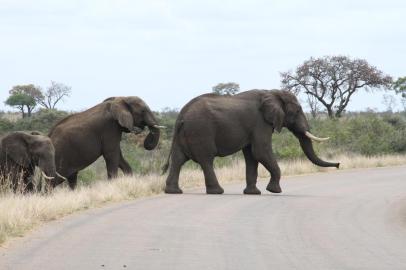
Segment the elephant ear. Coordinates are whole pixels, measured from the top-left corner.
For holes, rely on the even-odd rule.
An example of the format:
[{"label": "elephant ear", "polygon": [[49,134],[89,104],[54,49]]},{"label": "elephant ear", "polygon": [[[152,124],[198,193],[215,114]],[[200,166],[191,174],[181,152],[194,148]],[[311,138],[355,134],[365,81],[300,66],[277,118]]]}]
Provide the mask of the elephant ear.
[{"label": "elephant ear", "polygon": [[274,93],[268,93],[263,97],[261,101],[261,105],[260,109],[266,122],[272,126],[279,132],[280,132],[283,127],[285,117],[285,113],[283,109],[282,100]]},{"label": "elephant ear", "polygon": [[129,109],[129,107],[125,101],[121,99],[114,99],[112,103],[111,104],[110,110],[114,119],[116,119],[120,125],[121,126],[129,130],[129,131],[133,130],[134,126],[134,120],[132,115]]},{"label": "elephant ear", "polygon": [[31,162],[31,157],[30,159],[28,144],[24,137],[25,137],[24,134],[20,133],[14,133],[5,137],[2,141],[2,147],[4,152],[6,153],[7,157],[19,165],[24,167],[28,167],[29,166]]}]

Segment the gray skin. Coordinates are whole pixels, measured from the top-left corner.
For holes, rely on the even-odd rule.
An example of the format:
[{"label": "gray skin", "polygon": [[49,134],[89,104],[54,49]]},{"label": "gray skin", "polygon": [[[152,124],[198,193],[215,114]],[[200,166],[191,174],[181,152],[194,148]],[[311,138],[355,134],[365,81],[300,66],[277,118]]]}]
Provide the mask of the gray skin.
[{"label": "gray skin", "polygon": [[[49,177],[56,177],[55,154],[54,146],[49,138],[37,132],[25,133],[27,132],[13,132],[0,139],[0,177],[3,182],[6,178],[11,179],[12,187],[14,191],[21,188],[23,192],[30,192],[34,191],[34,184],[32,180],[36,166]],[[19,186],[21,179],[23,186]]]},{"label": "gray skin", "polygon": [[170,171],[166,181],[165,192],[172,194],[183,193],[179,186],[179,175],[182,165],[190,159],[200,164],[204,174],[207,194],[221,194],[225,192],[219,184],[213,168],[214,158],[218,156],[222,157],[227,156],[242,150],[245,158],[246,166],[246,180],[247,186],[243,194],[262,194],[256,186],[258,174],[258,164],[260,163],[271,173],[271,178],[266,190],[275,193],[283,192],[280,185],[281,172],[272,150],[272,135],[276,129],[279,133],[283,127],[288,128],[298,139],[305,154],[310,161],[318,166],[339,168],[339,163],[331,163],[321,160],[315,153],[310,139],[304,135],[310,129],[304,113],[296,97],[288,91],[274,90],[251,90],[232,96],[222,96],[215,94],[206,94],[193,99],[181,110],[176,123],[174,136],[170,154],[167,163],[164,167],[164,173],[170,166]]},{"label": "gray skin", "polygon": [[[159,141],[160,133],[159,129],[155,127],[157,124],[152,112],[144,101],[137,97],[132,96],[130,97],[112,97],[97,105],[83,112],[71,115],[62,120],[51,129],[49,135],[55,147],[56,153],[55,157],[57,169],[60,174],[68,179],[68,183],[71,189],[75,188],[77,184],[77,176],[79,171],[85,168],[94,162],[101,156],[105,159],[107,170],[107,174],[109,179],[117,177],[119,167],[125,175],[131,175],[132,171],[131,167],[123,157],[120,145],[123,132],[128,133],[148,127],[150,131],[144,142],[144,148],[148,150],[154,149],[157,145]],[[52,183],[54,187],[65,180],[59,178]]]}]

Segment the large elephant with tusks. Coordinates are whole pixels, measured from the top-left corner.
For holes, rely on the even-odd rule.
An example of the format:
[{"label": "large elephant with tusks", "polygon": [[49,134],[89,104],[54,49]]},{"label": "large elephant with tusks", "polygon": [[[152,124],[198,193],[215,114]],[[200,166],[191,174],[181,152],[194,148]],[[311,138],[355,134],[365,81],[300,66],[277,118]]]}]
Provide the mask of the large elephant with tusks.
[{"label": "large elephant with tusks", "polygon": [[311,134],[306,117],[296,97],[288,91],[276,90],[251,90],[233,96],[227,95],[207,94],[197,97],[184,106],[177,119],[173,141],[167,164],[163,167],[165,173],[169,167],[169,174],[167,178],[165,192],[173,194],[182,193],[179,184],[179,175],[182,165],[190,159],[200,164],[204,174],[207,194],[221,194],[225,191],[219,184],[213,166],[214,158],[218,156],[223,157],[242,150],[245,158],[246,166],[246,183],[245,194],[262,194],[256,186],[258,173],[258,164],[260,163],[271,173],[271,178],[266,190],[275,193],[283,192],[280,186],[281,172],[272,150],[272,134],[276,131],[280,132],[283,127],[289,129],[298,139],[304,153],[311,162],[319,166],[339,168],[339,163],[332,163],[324,161],[316,155],[311,140],[320,141],[326,140],[328,138],[319,138]]}]

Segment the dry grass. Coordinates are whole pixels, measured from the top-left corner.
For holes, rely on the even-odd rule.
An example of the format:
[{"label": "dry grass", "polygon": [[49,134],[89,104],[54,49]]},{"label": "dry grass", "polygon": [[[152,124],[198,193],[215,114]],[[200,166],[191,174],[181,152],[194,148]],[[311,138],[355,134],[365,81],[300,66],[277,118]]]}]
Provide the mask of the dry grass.
[{"label": "dry grass", "polygon": [[[28,196],[9,194],[4,194],[0,199],[0,245],[10,238],[23,235],[30,230],[45,222],[51,221],[78,211],[102,206],[108,203],[124,201],[161,193],[163,189],[165,177],[157,175],[139,176],[128,178],[121,178],[111,182],[100,181],[89,187],[82,187],[73,192],[66,189],[59,189],[50,195],[33,194]],[[394,155],[370,157],[340,155],[334,159],[340,161],[343,169],[391,166],[406,164],[406,156],[400,155]],[[321,172],[336,169],[326,169],[317,167],[305,160],[279,162],[284,176]],[[230,166],[215,170],[222,184],[244,179],[245,175],[245,166],[243,161],[236,161]],[[198,170],[184,170],[181,175],[181,185],[185,188],[200,186],[204,184],[202,171]],[[264,168],[260,167],[260,177],[264,178],[269,176]]]}]

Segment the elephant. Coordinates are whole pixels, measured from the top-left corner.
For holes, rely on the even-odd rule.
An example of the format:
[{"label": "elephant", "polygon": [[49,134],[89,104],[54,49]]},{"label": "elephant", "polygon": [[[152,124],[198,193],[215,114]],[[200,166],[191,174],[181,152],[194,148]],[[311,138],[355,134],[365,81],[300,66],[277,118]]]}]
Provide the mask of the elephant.
[{"label": "elephant", "polygon": [[[152,112],[145,102],[138,97],[132,96],[127,97],[112,97],[105,100],[101,103],[85,111],[68,116],[57,123],[50,130],[49,135],[55,147],[55,159],[58,172],[68,179],[68,185],[72,190],[76,188],[78,172],[93,163],[102,155],[106,163],[108,179],[117,177],[119,167],[125,175],[132,175],[132,170],[130,166],[123,156],[120,146],[120,142],[122,138],[122,133],[140,132],[148,125],[149,133],[144,141],[144,148],[147,150],[152,150],[157,146],[160,136],[160,129],[164,127],[158,125]],[[53,188],[63,182],[63,179],[57,179],[53,183]]]},{"label": "elephant", "polygon": [[171,194],[183,193],[179,186],[179,173],[184,163],[190,159],[200,164],[204,174],[206,189],[207,194],[223,194],[224,190],[219,183],[213,168],[214,158],[227,156],[242,150],[246,165],[246,187],[243,194],[262,194],[256,185],[258,174],[258,164],[260,163],[271,173],[271,179],[266,189],[273,193],[281,193],[280,180],[281,172],[272,149],[272,135],[275,131],[280,132],[284,126],[297,137],[304,153],[311,162],[319,166],[339,168],[340,164],[327,162],[319,158],[313,149],[312,140],[321,141],[329,138],[319,138],[310,133],[310,129],[305,115],[295,95],[286,90],[259,90],[255,89],[232,95],[204,94],[193,99],[182,108],[175,124],[175,131],[168,159],[163,169],[164,174],[170,168],[166,181],[165,192]]},{"label": "elephant", "polygon": [[13,132],[0,139],[0,177],[2,182],[5,183],[8,179],[15,193],[20,187],[22,192],[33,192],[35,187],[32,181],[36,165],[42,172],[42,176],[49,181],[58,176],[64,178],[56,172],[55,159],[55,150],[50,138],[47,137],[36,131],[30,132]]}]

